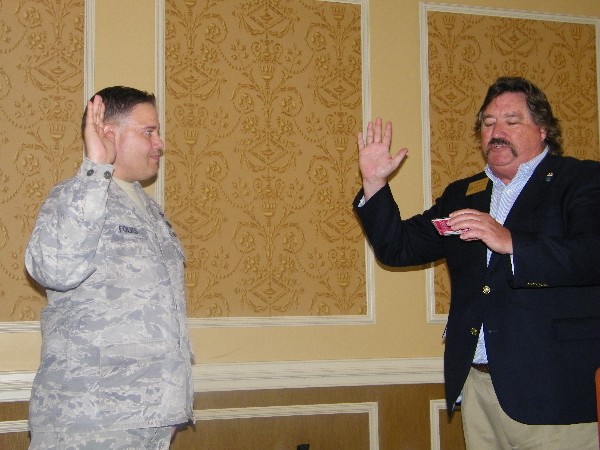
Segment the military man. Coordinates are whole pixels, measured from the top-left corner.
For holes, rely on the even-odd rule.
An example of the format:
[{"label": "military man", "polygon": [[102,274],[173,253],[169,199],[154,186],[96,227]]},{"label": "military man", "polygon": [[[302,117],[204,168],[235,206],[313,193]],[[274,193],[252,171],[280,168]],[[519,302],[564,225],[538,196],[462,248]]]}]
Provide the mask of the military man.
[{"label": "military man", "polygon": [[180,243],[158,204],[143,191],[139,183],[157,175],[163,148],[154,95],[132,88],[116,86],[100,90],[88,103],[81,122],[86,155],[77,175],[55,186],[42,206],[26,251],[25,260],[28,272],[46,290],[48,302],[41,315],[43,345],[40,365],[33,384],[29,416],[32,439],[30,449],[168,449],[176,425],[193,419],[192,407],[191,352],[186,323],[183,272],[184,255]]}]

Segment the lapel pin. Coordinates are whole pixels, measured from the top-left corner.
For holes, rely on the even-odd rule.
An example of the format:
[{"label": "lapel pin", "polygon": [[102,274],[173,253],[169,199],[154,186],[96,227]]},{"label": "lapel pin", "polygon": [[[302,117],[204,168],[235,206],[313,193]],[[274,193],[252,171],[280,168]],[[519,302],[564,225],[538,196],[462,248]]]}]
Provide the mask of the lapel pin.
[{"label": "lapel pin", "polygon": [[553,176],[553,172],[549,172],[546,176],[545,178],[545,182],[550,182]]}]

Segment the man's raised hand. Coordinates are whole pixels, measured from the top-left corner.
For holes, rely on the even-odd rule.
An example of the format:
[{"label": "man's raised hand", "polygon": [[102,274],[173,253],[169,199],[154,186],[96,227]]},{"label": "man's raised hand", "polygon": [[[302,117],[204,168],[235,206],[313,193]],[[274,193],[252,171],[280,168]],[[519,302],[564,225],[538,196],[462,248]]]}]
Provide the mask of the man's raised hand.
[{"label": "man's raised hand", "polygon": [[88,101],[86,115],[86,123],[83,131],[86,154],[87,158],[96,163],[101,164],[110,164],[114,163],[116,156],[115,136],[111,126],[104,123],[104,118],[105,106],[101,97],[96,94],[92,100]]},{"label": "man's raised hand", "polygon": [[398,168],[408,151],[406,148],[400,149],[395,156],[391,156],[390,149],[392,134],[392,126],[391,122],[387,122],[383,130],[382,118],[378,118],[373,122],[369,122],[367,128],[366,142],[362,132],[358,132],[359,166],[363,181],[363,187],[365,199],[367,200],[387,183],[388,177]]}]

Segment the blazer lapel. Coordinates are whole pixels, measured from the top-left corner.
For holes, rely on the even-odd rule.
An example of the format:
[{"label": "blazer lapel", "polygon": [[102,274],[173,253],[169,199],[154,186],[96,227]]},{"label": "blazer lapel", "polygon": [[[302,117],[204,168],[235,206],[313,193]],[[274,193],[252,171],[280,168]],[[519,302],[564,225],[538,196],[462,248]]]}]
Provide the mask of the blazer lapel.
[{"label": "blazer lapel", "polygon": [[[539,164],[517,198],[505,220],[504,226],[510,229],[517,229],[527,221],[531,211],[531,205],[535,203],[546,195],[544,191],[548,189],[554,175],[553,171],[556,165],[556,160],[550,156],[546,156]],[[490,268],[500,260],[502,255],[493,253],[488,267]]]},{"label": "blazer lapel", "polygon": [[531,205],[535,203],[546,196],[545,191],[550,187],[556,166],[556,159],[550,156],[548,156],[541,161],[528,181],[523,188],[506,218],[504,225],[509,228],[516,228],[526,220],[531,210]]},{"label": "blazer lapel", "polygon": [[[467,186],[466,197],[467,208],[472,208],[484,212],[489,213],[490,207],[491,197],[493,184],[484,172],[481,178],[472,182]],[[471,187],[477,184],[479,185],[476,192],[470,193]],[[481,184],[485,182],[485,185]]]}]

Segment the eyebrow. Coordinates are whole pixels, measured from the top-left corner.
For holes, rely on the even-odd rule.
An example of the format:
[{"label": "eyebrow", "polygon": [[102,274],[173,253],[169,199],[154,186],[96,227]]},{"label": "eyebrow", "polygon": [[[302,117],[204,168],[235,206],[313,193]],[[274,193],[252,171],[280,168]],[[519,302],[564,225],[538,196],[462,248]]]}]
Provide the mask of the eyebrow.
[{"label": "eyebrow", "polygon": [[[500,116],[500,118],[513,118],[517,117],[518,118],[522,118],[524,114],[514,111],[516,112],[512,112],[506,113]],[[489,114],[483,114],[482,116],[483,121],[487,118],[495,118],[498,116],[491,114],[487,113]]]}]

